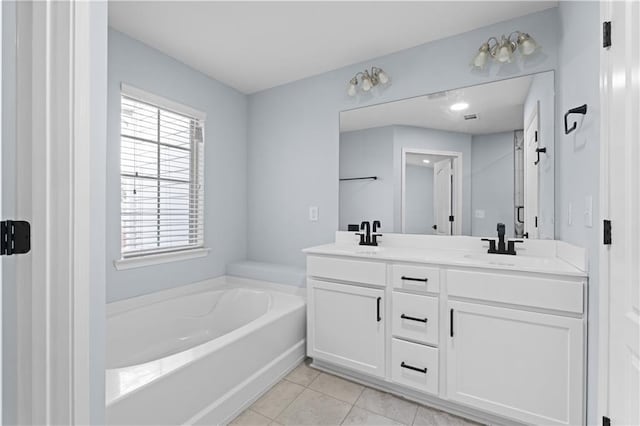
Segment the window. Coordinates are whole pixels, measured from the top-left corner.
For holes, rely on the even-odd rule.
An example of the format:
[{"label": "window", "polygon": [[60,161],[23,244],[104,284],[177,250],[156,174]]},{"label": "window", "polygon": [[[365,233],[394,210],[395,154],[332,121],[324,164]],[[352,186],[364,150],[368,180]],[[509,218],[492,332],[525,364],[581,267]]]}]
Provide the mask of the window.
[{"label": "window", "polygon": [[203,227],[204,189],[203,184],[203,135],[204,115],[191,109],[123,85],[121,100],[121,253],[124,258],[203,248]]}]

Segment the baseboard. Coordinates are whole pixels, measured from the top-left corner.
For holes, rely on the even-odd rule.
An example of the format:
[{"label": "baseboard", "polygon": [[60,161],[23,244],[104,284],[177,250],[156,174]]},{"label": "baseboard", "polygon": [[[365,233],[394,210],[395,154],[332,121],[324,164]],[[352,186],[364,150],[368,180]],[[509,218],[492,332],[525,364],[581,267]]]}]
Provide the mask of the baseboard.
[{"label": "baseboard", "polygon": [[223,396],[184,423],[186,425],[222,425],[227,424],[240,414],[283,378],[299,364],[306,357],[306,340],[301,340],[289,349],[245,380],[230,390]]}]

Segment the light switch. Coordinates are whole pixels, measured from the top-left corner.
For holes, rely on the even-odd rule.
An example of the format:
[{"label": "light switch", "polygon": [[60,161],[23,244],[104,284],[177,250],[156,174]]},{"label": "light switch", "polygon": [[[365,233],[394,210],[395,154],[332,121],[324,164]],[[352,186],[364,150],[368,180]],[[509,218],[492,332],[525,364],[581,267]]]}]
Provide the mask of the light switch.
[{"label": "light switch", "polygon": [[593,227],[593,198],[592,196],[588,196],[586,197],[585,198],[585,210],[584,212],[585,226],[590,228]]},{"label": "light switch", "polygon": [[317,206],[310,206],[309,209],[309,221],[318,221],[318,215],[319,215]]}]

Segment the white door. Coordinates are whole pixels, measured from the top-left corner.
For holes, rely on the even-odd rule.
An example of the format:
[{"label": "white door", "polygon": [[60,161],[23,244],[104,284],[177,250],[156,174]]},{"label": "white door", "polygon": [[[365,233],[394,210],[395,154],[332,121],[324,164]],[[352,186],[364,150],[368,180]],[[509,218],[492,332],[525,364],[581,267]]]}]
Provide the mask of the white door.
[{"label": "white door", "polygon": [[445,159],[434,164],[434,215],[436,223],[436,235],[451,235],[453,223],[449,220],[452,213],[452,159]]},{"label": "white door", "polygon": [[382,377],[384,376],[384,355],[385,351],[384,338],[384,290],[333,283],[309,279],[307,288],[311,292],[308,296],[308,353],[311,357],[330,362],[365,373]]},{"label": "white door", "polygon": [[[602,286],[609,291],[609,304],[603,308],[601,333],[608,350],[600,355],[608,359],[608,369],[603,378],[603,387],[608,386],[608,394],[601,399],[601,414],[610,417],[612,425],[640,425],[640,270],[638,263],[640,256],[640,153],[640,32],[640,3],[633,1],[620,2],[606,2],[602,4],[603,21],[612,21],[612,46],[607,50],[603,49],[601,58],[603,129],[603,151],[608,153],[608,163],[604,167],[603,177],[605,185],[604,203],[609,209],[608,215],[612,225],[612,244],[601,253],[605,277]],[[607,346],[606,339],[607,331],[609,339]],[[608,308],[608,328],[606,312]]]},{"label": "white door", "polygon": [[539,197],[539,188],[538,165],[536,163],[538,156],[536,150],[539,146],[539,103],[538,101],[530,117],[526,117],[524,137],[524,231],[524,235],[530,238],[538,238],[538,225]]},{"label": "white door", "polygon": [[584,412],[582,388],[583,374],[583,324],[579,319],[465,302],[449,301],[450,317],[447,357],[447,395],[449,399],[519,421],[532,424],[557,425],[582,425]]}]

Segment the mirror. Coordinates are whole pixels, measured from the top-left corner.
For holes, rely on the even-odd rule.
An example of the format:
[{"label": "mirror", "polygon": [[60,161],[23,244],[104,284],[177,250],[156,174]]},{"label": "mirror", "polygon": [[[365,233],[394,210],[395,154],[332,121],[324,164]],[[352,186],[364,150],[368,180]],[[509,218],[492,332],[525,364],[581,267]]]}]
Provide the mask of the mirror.
[{"label": "mirror", "polygon": [[339,230],[347,230],[349,224],[359,224],[363,221],[381,220],[383,232],[442,235],[495,236],[497,223],[505,223],[508,237],[554,239],[554,75],[551,71],[340,112],[339,211]]}]

